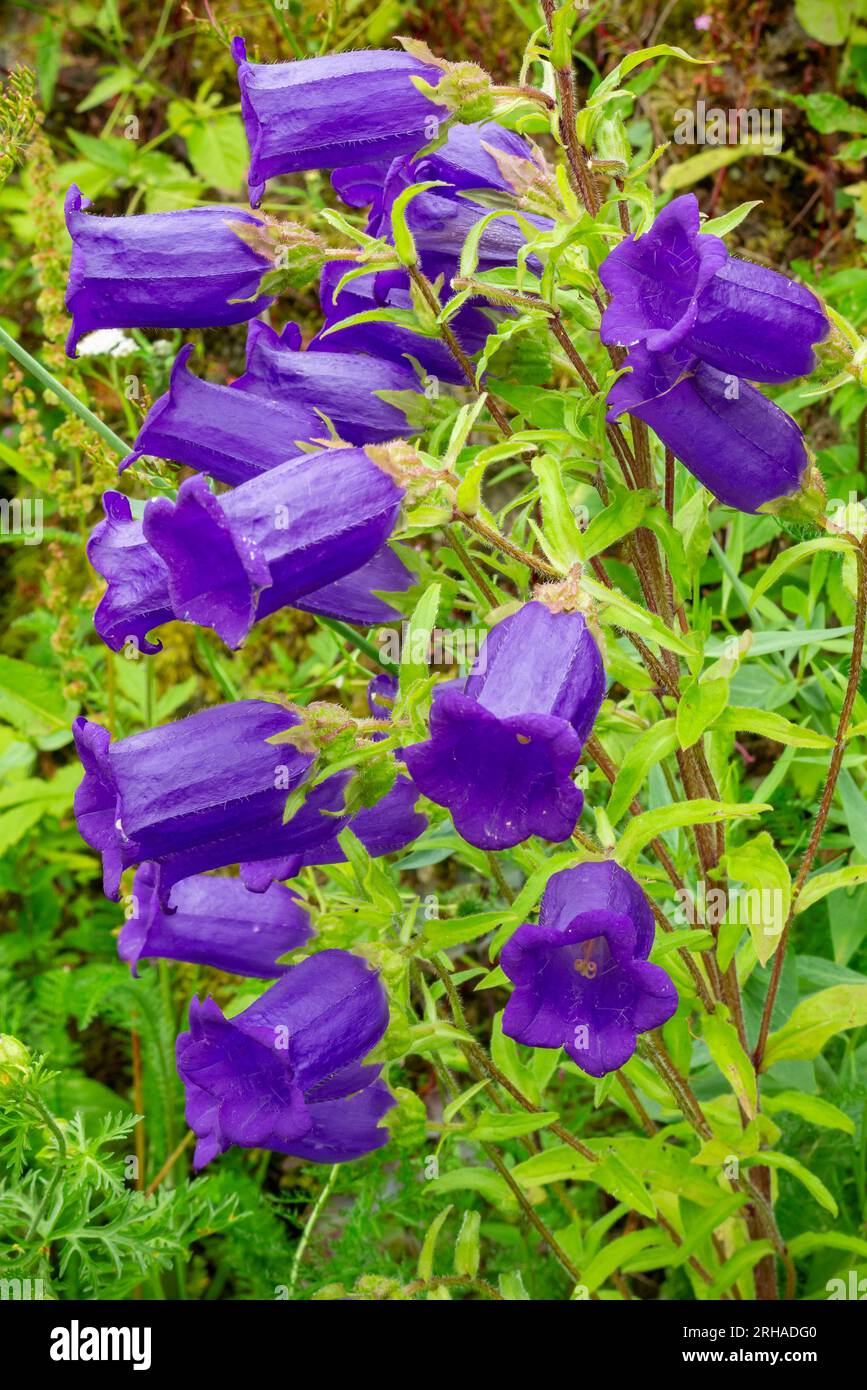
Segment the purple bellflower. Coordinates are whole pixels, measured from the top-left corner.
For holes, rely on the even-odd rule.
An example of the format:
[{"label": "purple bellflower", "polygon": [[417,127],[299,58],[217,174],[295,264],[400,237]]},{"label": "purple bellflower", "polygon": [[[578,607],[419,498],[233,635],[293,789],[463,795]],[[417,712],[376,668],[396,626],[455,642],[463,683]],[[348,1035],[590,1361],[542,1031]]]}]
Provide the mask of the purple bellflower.
[{"label": "purple bellflower", "polygon": [[413,810],[418,790],[403,777],[380,802],[353,815],[322,814],[341,811],[348,771],[330,776],[314,788],[298,812],[284,825],[282,817],[287,797],[303,783],[314,759],[291,746],[267,741],[298,724],[299,716],[273,702],[242,699],[114,742],[105,728],[80,716],[73,724],[76,747],[86,773],[75,795],[74,809],[81,838],[102,854],[104,892],[117,900],[123,870],[150,860],[158,869],[157,890],[164,904],[174,883],[198,874],[239,864],[245,886],[262,893],[273,879],[291,879],[304,865],[342,861],[337,835],[349,824],[373,856],[390,853],[404,847],[424,830],[427,819]]},{"label": "purple bellflower", "polygon": [[519,1042],[535,1047],[564,1048],[581,1070],[596,1078],[622,1067],[634,1053],[638,1034],[662,1026],[677,1010],[678,994],[665,970],[647,961],[654,939],[654,918],[637,880],[613,861],[596,861],[555,873],[549,880],[542,899],[538,925],[527,923],[518,928],[503,949],[500,966],[515,985],[503,1017],[503,1033]]},{"label": "purple bellflower", "polygon": [[190,1030],[178,1036],[177,1069],[186,1090],[186,1117],[197,1138],[193,1167],[199,1169],[232,1146],[273,1149],[308,1161],[331,1163],[353,1160],[386,1144],[389,1135],[378,1123],[394,1102],[376,1066],[362,1061],[383,1036],[388,1022],[388,1000],[381,981],[362,959],[341,950],[328,950],[312,956],[290,970],[247,1009],[227,1020],[213,999],[190,1002]]},{"label": "purple bellflower", "polygon": [[[394,527],[404,493],[363,449],[340,449],[308,454],[280,466],[216,497],[201,476],[183,481],[175,502],[161,496],[146,503],[139,532],[131,530],[117,493],[106,496],[107,520],[96,527],[88,547],[89,560],[111,583],[97,611],[96,626],[116,643],[133,634],[139,642],[165,614],[165,598],[173,618],[213,628],[229,647],[239,647],[256,621],[309,595],[316,606],[316,592],[361,570],[378,555]],[[164,580],[143,546],[149,547],[164,566]]]},{"label": "purple bellflower", "polygon": [[[129,499],[122,494],[111,491],[102,495],[106,519],[95,527],[87,546],[89,562],[109,584],[94,613],[94,627],[105,644],[115,652],[127,647],[149,654],[161,651],[162,643],[148,639],[149,632],[176,617],[172,601],[169,568],[144,535],[142,520],[134,519]],[[367,627],[399,619],[400,613],[377,594],[404,592],[413,582],[412,575],[388,545],[383,545],[357,570],[293,600],[293,607]]]},{"label": "purple bellflower", "polygon": [[[467,237],[479,221],[494,210],[469,196],[469,191],[514,195],[514,190],[501,171],[491,150],[498,149],[512,157],[532,162],[531,147],[518,136],[492,122],[451,127],[446,143],[438,150],[417,160],[408,155],[395,160],[388,171],[381,196],[373,206],[367,228],[369,234],[391,240],[391,213],[396,198],[410,185],[435,180],[445,185],[429,188],[416,194],[406,206],[406,220],[418,251],[422,270],[431,281],[442,275],[448,292]],[[483,229],[478,246],[478,264],[480,271],[515,264],[527,235],[513,216],[497,216]],[[523,212],[522,219],[541,231],[551,227],[550,219]],[[528,263],[532,273],[541,274],[541,264],[532,256]]]},{"label": "purple bellflower", "polygon": [[[258,398],[264,398],[280,406],[321,412],[330,420],[340,440],[357,445],[388,441],[411,433],[404,412],[380,397],[380,392],[419,391],[419,381],[409,364],[392,362],[364,354],[328,351],[328,339],[315,352],[301,351],[301,334],[297,324],[288,323],[279,335],[262,321],[256,320],[248,327],[246,371],[233,384],[233,388]],[[320,416],[315,414],[317,438],[327,436],[327,427]]]},{"label": "purple bellflower", "polygon": [[602,317],[600,335],[604,343],[631,346],[641,342],[650,352],[669,353],[681,347],[718,371],[752,381],[774,383],[809,374],[816,364],[812,346],[826,338],[831,325],[812,291],[767,268],[731,257],[721,238],[700,231],[699,206],[693,193],[672,200],[642,237],[629,237],[612,250],[600,268],[600,278],[612,297]]},{"label": "purple bellflower", "polygon": [[756,512],[763,505],[796,492],[809,462],[802,435],[797,423],[746,381],[739,381],[696,358],[682,347],[668,354],[651,353],[642,344],[632,347],[624,363],[632,371],[618,379],[608,394],[608,420],[626,411],[646,422],[701,483],[723,503],[743,512]]},{"label": "purple bellflower", "polygon": [[411,80],[415,75],[433,85],[439,82],[443,71],[400,51],[374,50],[341,53],[276,64],[249,63],[243,38],[233,39],[232,50],[238,69],[242,111],[251,157],[248,180],[251,206],[258,206],[268,179],[301,170],[338,168],[369,159],[378,162],[421,147],[435,134],[437,120],[444,119],[448,111],[419,92]]},{"label": "purple bellflower", "polygon": [[74,184],[66,194],[66,222],[73,246],[65,304],[73,320],[65,348],[72,358],[79,338],[93,330],[105,328],[198,328],[236,324],[254,317],[274,301],[271,297],[255,295],[262,276],[272,266],[237,235],[232,224],[261,222],[248,212],[228,205],[118,217],[100,216],[84,212],[90,204]]},{"label": "purple bellflower", "polygon": [[188,343],[180,350],[172,366],[169,390],[152,405],[140,428],[133,450],[120,464],[119,473],[145,455],[176,462],[235,487],[303,453],[300,441],[327,440],[328,428],[309,402],[302,399],[270,400],[197,378],[187,366],[194,346]]},{"label": "purple bellflower", "polygon": [[484,849],[507,849],[535,834],[557,842],[571,836],[583,806],[583,794],[570,779],[605,694],[605,675],[598,647],[581,613],[553,613],[543,602],[533,601],[496,625],[486,639],[467,679],[447,683],[434,697],[430,722],[430,740],[407,747],[401,754],[417,787],[432,800],[450,810],[456,829],[470,843]]},{"label": "purple bellflower", "polygon": [[181,881],[172,888],[168,908],[159,901],[159,868],[147,862],[136,870],[132,892],[134,913],[125,924],[118,938],[118,956],[130,964],[133,975],[138,975],[138,961],[147,958],[169,959],[202,965],[240,975],[270,979],[286,972],[289,966],[276,963],[279,957],[303,945],[312,935],[308,914],[291,890],[275,882],[263,893],[251,893],[239,879],[198,875]]},{"label": "purple bellflower", "polygon": [[[373,273],[354,279],[335,296],[340,280],[355,264],[349,261],[330,261],[323,269],[320,281],[320,300],[325,319],[323,327],[311,341],[307,351],[368,353],[378,358],[399,362],[410,357],[416,360],[426,375],[446,383],[465,383],[463,372],[439,337],[428,336],[402,324],[378,320],[343,325],[344,321],[358,315],[381,309],[412,310],[412,301],[406,272]],[[494,326],[492,318],[475,304],[467,302],[450,321],[450,325],[465,352],[471,357],[482,349]]]}]

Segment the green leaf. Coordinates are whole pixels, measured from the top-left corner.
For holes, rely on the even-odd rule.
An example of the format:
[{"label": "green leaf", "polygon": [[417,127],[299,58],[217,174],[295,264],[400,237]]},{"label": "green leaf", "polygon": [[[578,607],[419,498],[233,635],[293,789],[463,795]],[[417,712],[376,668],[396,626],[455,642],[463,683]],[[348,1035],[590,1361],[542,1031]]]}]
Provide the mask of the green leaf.
[{"label": "green leaf", "polygon": [[233,114],[223,114],[196,122],[183,132],[193,170],[210,186],[221,191],[235,192],[243,185],[249,161],[249,151],[243,124],[240,118]]},{"label": "green leaf", "polygon": [[69,742],[72,736],[70,726],[77,707],[62,694],[56,674],[19,660],[0,654],[0,717],[17,729],[32,738],[40,748],[58,748]]},{"label": "green leaf", "polygon": [[453,1209],[453,1204],[448,1204],[432,1221],[425,1235],[419,1257],[417,1268],[417,1278],[427,1281],[433,1277],[436,1246],[439,1234],[448,1217]]},{"label": "green leaf", "polygon": [[757,1112],[757,1088],[756,1075],[751,1061],[742,1047],[735,1027],[718,1006],[714,1014],[702,1014],[702,1029],[704,1040],[715,1063],[731,1087],[742,1109],[753,1119]]},{"label": "green leaf", "polygon": [[510,1213],[517,1209],[517,1201],[509,1187],[501,1176],[490,1169],[481,1167],[462,1167],[448,1172],[426,1183],[424,1189],[425,1193],[435,1195],[460,1191],[473,1191],[478,1193],[505,1213]]},{"label": "green leaf", "polygon": [[779,1061],[810,1060],[820,1053],[829,1039],[841,1032],[867,1024],[867,985],[842,984],[818,992],[798,1004],[784,1027],[769,1036],[763,1060],[763,1069],[767,1070]]},{"label": "green leaf", "polygon": [[419,194],[431,188],[445,186],[442,180],[415,183],[403,190],[394,201],[391,210],[391,224],[394,247],[401,264],[407,267],[415,267],[418,263],[418,256],[413,237],[406,219],[406,210],[409,202]]},{"label": "green leaf", "polygon": [[717,1299],[742,1277],[750,1272],[763,1258],[774,1255],[774,1248],[770,1241],[762,1239],[750,1242],[742,1247],[726,1261],[712,1285],[707,1289],[707,1298]]},{"label": "green leaf", "polygon": [[822,1207],[831,1213],[835,1218],[838,1214],[838,1206],[832,1194],[822,1181],[799,1161],[790,1155],[771,1150],[762,1150],[755,1158],[746,1160],[744,1166],[749,1167],[757,1164],[783,1170],[796,1177]]},{"label": "green leaf", "polygon": [[778,152],[771,146],[760,142],[711,147],[696,155],[669,166],[659,184],[665,192],[673,192],[690,187],[704,178],[751,155],[772,155]]},{"label": "green leaf", "polygon": [[503,1299],[510,1301],[529,1301],[530,1297],[524,1285],[520,1271],[516,1270],[501,1274],[498,1281],[499,1291]]},{"label": "green leaf", "polygon": [[582,537],[584,556],[588,561],[619,541],[638,526],[653,498],[648,490],[627,490],[619,490],[616,500],[599,512],[590,522]]},{"label": "green leaf", "polygon": [[628,808],[642,785],[652,766],[661,762],[673,752],[678,743],[674,718],[661,720],[639,735],[624,758],[612,788],[606,812],[612,826],[616,825]]},{"label": "green leaf", "polygon": [[829,45],[843,44],[848,34],[853,17],[853,8],[850,0],[796,0],[796,15],[799,22],[808,34]]},{"label": "green leaf", "polygon": [[592,1293],[629,1259],[649,1246],[657,1243],[660,1235],[654,1228],[645,1228],[617,1237],[605,1244],[596,1256],[581,1271],[581,1281],[588,1289]]},{"label": "green leaf", "polygon": [[806,748],[832,748],[835,741],[826,735],[790,721],[775,712],[749,707],[732,707],[725,710],[717,719],[715,727],[725,733],[749,732],[764,736],[788,746]]},{"label": "green leaf", "polygon": [[[743,925],[742,911],[746,916],[746,921],[759,962],[763,967],[777,949],[788,914],[791,898],[791,882],[788,868],[767,832],[761,832],[746,843],[729,851],[727,855],[727,867],[730,877],[747,885],[750,891],[737,897],[739,910],[737,920]],[[772,910],[767,912],[769,896]]]},{"label": "green leaf", "polygon": [[656,1206],[641,1177],[616,1151],[612,1150],[594,1167],[593,1180],[618,1200],[623,1202],[631,1208],[652,1220],[656,1218]]},{"label": "green leaf", "polygon": [[840,1130],[853,1135],[855,1131],[854,1121],[841,1109],[820,1097],[796,1091],[784,1091],[763,1097],[763,1108],[771,1114],[780,1112],[793,1113],[819,1127]]},{"label": "green leaf", "polygon": [[408,623],[401,656],[400,673],[401,685],[405,688],[415,680],[420,680],[426,677],[428,669],[426,654],[430,649],[431,634],[436,621],[439,605],[441,588],[439,583],[433,582],[427,588],[417,603]]},{"label": "green leaf", "polygon": [[498,1143],[503,1140],[530,1134],[548,1126],[559,1118],[558,1111],[502,1113],[492,1111],[481,1114],[465,1137],[471,1140]]},{"label": "green leaf", "polygon": [[711,233],[721,237],[733,230],[746,218],[753,209],[761,205],[762,200],[755,200],[740,204],[721,216],[709,219],[702,224],[699,230],[703,233]]},{"label": "green leaf", "polygon": [[582,535],[565,491],[561,469],[557,461],[547,454],[532,462],[532,470],[539,483],[542,508],[543,532],[538,533],[540,542],[549,560],[565,573],[582,560],[583,552]]},{"label": "green leaf", "polygon": [[820,873],[807,880],[796,902],[796,913],[803,912],[830,893],[842,888],[851,888],[867,882],[867,864],[851,864],[828,873]]},{"label": "green leaf", "polygon": [[423,933],[426,943],[435,951],[444,950],[473,941],[506,924],[516,926],[520,925],[521,919],[511,912],[500,910],[487,911],[447,920],[426,920]]},{"label": "green leaf", "polygon": [[460,1230],[456,1242],[454,1260],[454,1273],[474,1279],[477,1274],[480,1261],[480,1229],[481,1213],[475,1210],[468,1210],[464,1214]]},{"label": "green leaf", "polygon": [[772,563],[761,577],[753,589],[749,607],[754,607],[757,600],[783,576],[803,560],[822,552],[835,552],[840,553],[851,552],[852,544],[843,537],[822,536],[795,545],[783,551]]},{"label": "green leaf", "polygon": [[706,798],[702,798],[669,805],[646,812],[636,817],[628,824],[616,847],[615,857],[625,867],[631,865],[645,846],[652,840],[667,830],[680,827],[718,823],[726,820],[752,817],[772,809],[769,805],[761,804],[746,805],[721,803]]},{"label": "green leaf", "polygon": [[676,716],[677,735],[681,748],[688,749],[698,742],[704,732],[720,715],[728,703],[729,683],[724,677],[701,681],[693,680],[686,687],[678,704]]}]

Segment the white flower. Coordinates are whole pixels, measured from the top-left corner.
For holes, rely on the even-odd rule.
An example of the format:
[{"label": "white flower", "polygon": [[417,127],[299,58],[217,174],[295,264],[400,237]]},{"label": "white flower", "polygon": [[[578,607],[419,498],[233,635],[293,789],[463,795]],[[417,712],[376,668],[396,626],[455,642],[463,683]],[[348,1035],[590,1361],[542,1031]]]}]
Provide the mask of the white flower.
[{"label": "white flower", "polygon": [[138,345],[134,340],[128,337],[119,329],[104,329],[94,331],[84,336],[77,345],[78,356],[101,355],[106,354],[116,358],[128,357],[138,352]]}]

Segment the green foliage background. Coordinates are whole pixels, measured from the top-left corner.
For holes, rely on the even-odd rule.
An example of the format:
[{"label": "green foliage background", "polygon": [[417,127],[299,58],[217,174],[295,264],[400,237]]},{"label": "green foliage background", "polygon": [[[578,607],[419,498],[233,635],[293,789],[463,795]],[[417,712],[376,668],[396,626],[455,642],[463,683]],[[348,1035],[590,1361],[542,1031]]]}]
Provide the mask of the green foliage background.
[{"label": "green foliage background", "polygon": [[[357,860],[303,878],[322,945],[352,945],[400,973],[382,943],[423,929],[432,955],[447,949],[473,1036],[491,1038],[494,1064],[544,1112],[542,1118],[492,1110],[484,1089],[444,1112],[436,1068],[448,1065],[472,1088],[474,1079],[444,1013],[443,985],[427,977],[397,985],[395,1020],[382,1048],[401,1099],[388,1149],[333,1173],[277,1155],[233,1151],[192,1182],[182,1144],[186,1127],[172,1053],[191,993],[207,989],[234,1010],[250,999],[248,983],[187,966],[152,965],[134,982],[114,952],[123,909],[103,900],[97,859],[78,838],[70,808],[79,770],[70,750],[69,720],[82,710],[121,736],[239,695],[277,691],[299,702],[331,698],[360,713],[370,663],[331,629],[294,612],[275,615],[232,655],[212,635],[173,625],[157,664],[108,654],[91,630],[101,586],[82,549],[117,461],[102,439],[5,357],[0,495],[43,500],[43,544],[0,535],[0,1029],[46,1059],[24,1084],[0,1061],[0,1277],[42,1278],[48,1296],[197,1298],[368,1297],[569,1297],[569,1284],[483,1147],[493,1141],[595,1296],[683,1299],[751,1292],[752,1267],[769,1251],[740,1233],[735,1199],[722,1208],[709,1171],[740,1144],[725,1066],[729,1041],[702,1036],[685,1009],[663,1030],[667,1049],[724,1136],[699,1155],[664,1086],[641,1058],[597,1087],[555,1058],[516,1047],[495,1030],[505,996],[488,951],[492,932],[534,909],[555,853],[538,842],[501,856],[498,871],[439,819],[394,871]],[[158,211],[214,200],[243,202],[247,153],[226,37],[239,30],[270,59],[421,37],[445,57],[481,62],[498,81],[514,81],[522,49],[540,17],[530,0],[243,5],[74,1],[14,6],[13,63],[19,63],[4,89],[0,166],[0,323],[123,439],[132,440],[146,406],[163,392],[181,335],[134,334],[134,356],[64,358],[67,255],[61,196],[73,179],[106,212]],[[782,154],[670,146],[644,182],[657,199],[693,187],[711,216],[762,200],[729,240],[739,251],[802,276],[858,332],[867,318],[867,181],[867,18],[852,4],[600,2],[582,14],[574,55],[582,97],[628,52],[664,41],[714,61],[700,69],[661,57],[640,67],[617,102],[638,169],[671,134],[679,107],[779,106],[785,115]],[[741,850],[764,832],[788,866],[797,863],[815,815],[847,676],[855,603],[853,559],[818,544],[783,573],[777,558],[818,531],[715,509],[687,478],[678,493],[677,534],[662,537],[683,566],[692,626],[734,705],[771,715],[750,724],[707,720],[707,752],[725,802],[769,805],[760,821],[739,821],[729,839],[729,875],[751,882]],[[763,1141],[784,1160],[774,1170],[777,1222],[796,1264],[798,1297],[824,1297],[828,1279],[865,1266],[867,1111],[867,885],[853,872],[798,914],[772,1024],[779,1031],[800,1004],[829,989],[823,1016],[838,1020],[813,1054],[783,1035],[765,1093]],[[614,791],[593,766],[587,794],[603,844],[638,794],[642,810],[662,811],[677,801],[671,754],[648,737],[658,717],[630,647],[611,647],[620,699],[607,703],[596,731],[622,776]],[[585,474],[600,424],[545,336],[532,326],[497,356],[497,392],[523,428],[568,431],[580,442],[560,460],[570,506],[599,507]],[[823,396],[812,379],[773,393],[807,432],[830,497],[865,496],[865,393],[853,376]],[[438,577],[440,618],[457,626],[479,612],[478,566],[504,601],[527,581],[522,566],[473,546],[473,569],[421,522],[412,532],[422,588]],[[816,867],[825,873],[867,864],[864,736],[850,741]],[[515,541],[530,548],[540,482],[516,484],[514,460],[489,476],[488,503]],[[326,174],[282,180],[274,207],[314,226],[334,200]],[[198,365],[220,381],[242,370],[245,326],[201,333]],[[587,1180],[585,1159],[548,1141],[549,1114],[608,1159],[606,1174]],[[771,968],[744,963],[744,1011],[755,1031]],[[642,602],[617,533],[605,551],[609,572],[627,598]],[[310,334],[320,325],[313,286],[281,305]],[[444,453],[460,402],[445,399],[427,428]],[[691,835],[663,820],[667,849],[688,878]],[[169,489],[177,470],[152,464],[122,486]],[[654,1207],[696,1235],[678,1245],[652,1220]],[[671,888],[644,864],[646,886],[670,910]],[[687,996],[690,980],[671,949],[659,954]],[[754,642],[733,659],[726,640],[749,628]],[[867,691],[862,680],[852,721],[867,730]],[[771,571],[781,579],[756,602],[754,590]],[[697,1278],[689,1256],[714,1269],[711,1281]],[[670,1142],[647,1139],[645,1119]]]}]

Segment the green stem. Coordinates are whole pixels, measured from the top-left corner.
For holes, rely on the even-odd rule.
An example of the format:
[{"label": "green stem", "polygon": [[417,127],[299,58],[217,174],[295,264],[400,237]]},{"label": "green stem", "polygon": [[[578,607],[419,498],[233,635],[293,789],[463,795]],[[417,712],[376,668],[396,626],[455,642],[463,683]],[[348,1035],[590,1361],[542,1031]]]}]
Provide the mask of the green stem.
[{"label": "green stem", "polygon": [[335,619],[319,616],[316,621],[329,628],[373,661],[382,669],[394,675],[398,675],[398,668],[383,656],[382,652],[373,644],[347,624]]},{"label": "green stem", "polygon": [[334,1188],[339,1170],[339,1164],[334,1164],[305,1225],[293,1260],[288,1289],[289,1297],[293,1297],[300,1270],[300,1265],[310,1240],[311,1236],[323,1209]]},{"label": "green stem", "polygon": [[131,451],[130,447],[85,405],[64,386],[34,357],[29,353],[4,329],[0,326],[0,344],[35,378],[47,389],[52,391],[64,406],[87,424],[118,454],[122,457]]}]

